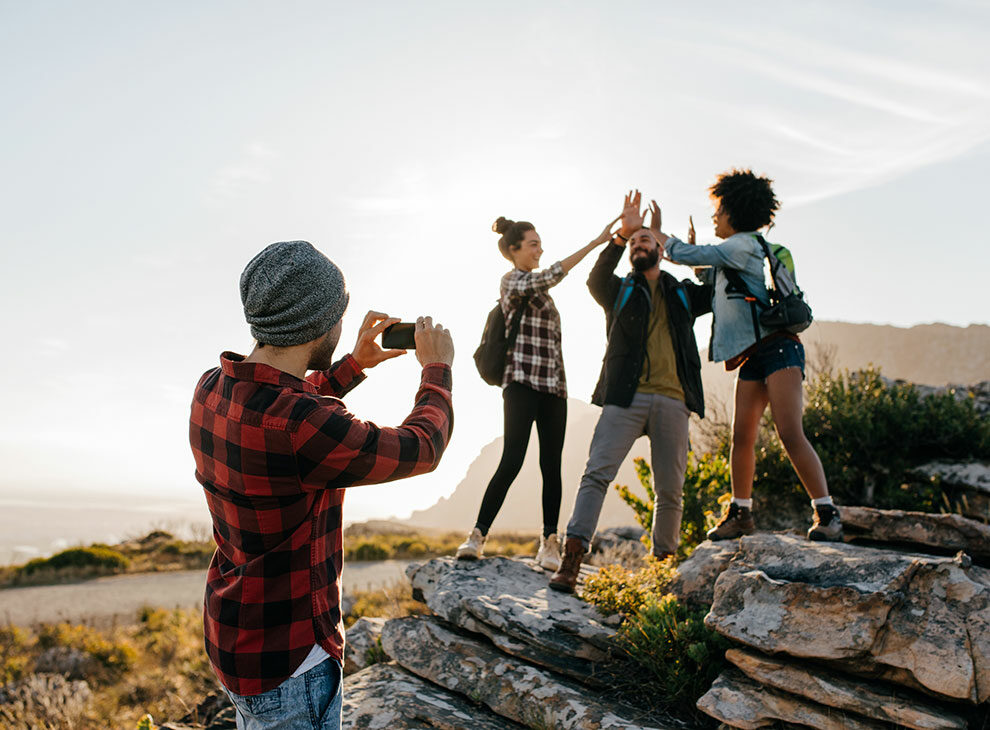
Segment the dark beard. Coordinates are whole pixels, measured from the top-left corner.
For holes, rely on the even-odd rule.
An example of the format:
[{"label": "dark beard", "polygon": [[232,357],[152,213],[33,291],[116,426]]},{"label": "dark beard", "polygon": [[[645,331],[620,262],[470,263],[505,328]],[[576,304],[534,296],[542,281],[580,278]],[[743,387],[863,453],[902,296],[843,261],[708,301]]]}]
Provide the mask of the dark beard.
[{"label": "dark beard", "polygon": [[335,332],[331,331],[324,338],[317,347],[311,354],[307,369],[310,370],[326,370],[332,365],[333,359],[333,353],[336,347],[338,338],[334,336]]},{"label": "dark beard", "polygon": [[643,272],[652,268],[657,265],[660,256],[659,247],[641,256],[635,257],[631,257],[631,263],[634,270],[638,272]]}]

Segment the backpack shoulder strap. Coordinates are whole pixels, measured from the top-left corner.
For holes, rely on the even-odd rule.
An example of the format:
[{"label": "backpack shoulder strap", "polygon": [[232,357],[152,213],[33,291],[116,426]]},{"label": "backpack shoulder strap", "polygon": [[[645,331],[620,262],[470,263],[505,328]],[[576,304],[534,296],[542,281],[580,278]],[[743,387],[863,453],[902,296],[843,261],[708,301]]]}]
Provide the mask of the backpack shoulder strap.
[{"label": "backpack shoulder strap", "polygon": [[749,303],[754,334],[756,342],[760,342],[761,338],[757,308],[763,304],[753,294],[746,284],[737,270],[726,267],[720,269],[725,276],[729,285],[725,290],[743,294],[745,301]]},{"label": "backpack shoulder strap", "polygon": [[631,272],[622,279],[613,307],[613,317],[619,313],[628,301],[635,287],[635,281]]},{"label": "backpack shoulder strap", "polygon": [[511,351],[519,331],[524,312],[527,307],[531,297],[527,295],[520,300],[520,304],[516,309],[516,315],[512,321],[506,341],[507,350]]}]

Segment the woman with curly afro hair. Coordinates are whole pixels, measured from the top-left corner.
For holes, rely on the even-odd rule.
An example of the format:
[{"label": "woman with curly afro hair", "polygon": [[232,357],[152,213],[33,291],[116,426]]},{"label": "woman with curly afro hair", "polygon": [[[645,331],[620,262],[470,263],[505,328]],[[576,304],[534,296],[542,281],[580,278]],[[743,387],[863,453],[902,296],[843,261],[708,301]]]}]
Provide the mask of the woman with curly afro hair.
[{"label": "woman with curly afro hair", "polygon": [[[758,322],[750,302],[754,297],[762,308],[771,304],[764,279],[765,256],[759,230],[771,226],[779,206],[769,178],[755,175],[751,170],[734,170],[721,174],[709,190],[716,211],[712,217],[715,236],[723,241],[713,245],[694,245],[693,226],[686,243],[660,233],[659,237],[666,245],[666,255],[676,263],[708,268],[700,273],[714,285],[712,340],[709,349],[710,360],[726,362],[726,370],[738,369],[735,390],[731,455],[732,501],[708,536],[712,540],[737,538],[756,529],[752,514],[752,488],[755,475],[755,444],[762,415],[769,404],[779,438],[811,500],[814,512],[809,540],[841,540],[842,534],[841,518],[831,499],[821,461],[805,434],[802,426],[805,353],[798,336],[789,332],[768,330]],[[658,205],[652,201],[652,218],[655,223],[661,219]],[[781,254],[780,258],[793,270],[789,255]]]}]

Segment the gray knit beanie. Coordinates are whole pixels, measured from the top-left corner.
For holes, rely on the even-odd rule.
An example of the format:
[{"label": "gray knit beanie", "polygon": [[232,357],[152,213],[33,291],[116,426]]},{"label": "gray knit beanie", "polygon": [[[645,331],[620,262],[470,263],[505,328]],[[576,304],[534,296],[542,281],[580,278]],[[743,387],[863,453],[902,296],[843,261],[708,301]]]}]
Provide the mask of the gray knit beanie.
[{"label": "gray knit beanie", "polygon": [[349,300],[343,275],[338,267],[309,243],[304,241],[289,241],[270,244],[248,263],[240,277],[240,292],[246,318],[253,336],[260,343],[283,347],[302,344],[316,339],[331,330],[343,315]]}]

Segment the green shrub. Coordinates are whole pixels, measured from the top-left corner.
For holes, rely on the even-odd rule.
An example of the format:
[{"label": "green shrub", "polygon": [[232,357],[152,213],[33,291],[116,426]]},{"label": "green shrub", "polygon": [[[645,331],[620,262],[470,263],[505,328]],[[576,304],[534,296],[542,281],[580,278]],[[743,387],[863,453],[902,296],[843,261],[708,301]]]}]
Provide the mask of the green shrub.
[{"label": "green shrub", "polygon": [[[922,397],[915,385],[899,382],[888,384],[874,367],[839,375],[823,371],[807,384],[803,428],[822,461],[830,492],[837,503],[932,512],[942,511],[948,503],[936,483],[913,484],[907,475],[913,468],[933,459],[990,459],[990,420],[976,411],[972,398],[959,398],[952,392]],[[702,539],[720,511],[718,503],[730,496],[729,462],[731,428],[728,423],[706,423],[707,451],[704,455],[689,454],[684,487],[684,512],[678,557],[685,558]],[[768,409],[761,422],[755,448],[754,516],[760,529],[778,529],[797,526],[811,517],[808,497],[779,441]],[[654,497],[648,464],[637,459],[637,474],[646,494],[645,500],[624,486],[615,485],[621,497],[630,505],[638,522],[649,531]]]},{"label": "green shrub", "polygon": [[724,652],[729,646],[729,641],[704,626],[705,609],[696,610],[682,606],[672,594],[657,599],[652,598],[620,627],[616,642],[624,657],[626,671],[617,671],[619,687],[634,695],[642,693],[644,687],[650,687],[652,705],[695,717],[695,705],[725,666]]},{"label": "green shrub", "polygon": [[38,634],[37,643],[40,648],[65,647],[76,649],[90,655],[105,672],[105,676],[97,679],[110,680],[118,678],[134,664],[138,655],[133,646],[127,641],[119,641],[105,636],[89,626],[60,623],[42,626]]},{"label": "green shrub", "polygon": [[68,569],[86,569],[113,573],[125,571],[130,563],[129,559],[121,553],[104,545],[94,545],[89,547],[71,548],[58,553],[48,558],[37,558],[30,561],[18,569],[20,575],[29,576],[41,571],[62,571]]},{"label": "green shrub", "polygon": [[347,557],[352,560],[357,561],[384,560],[390,558],[390,551],[385,547],[380,544],[373,542],[363,541],[348,551]]},{"label": "green shrub", "polygon": [[804,420],[805,430],[822,460],[832,493],[840,503],[872,505],[887,508],[938,511],[942,496],[934,485],[905,485],[905,473],[911,468],[934,459],[990,459],[990,420],[977,413],[971,398],[959,400],[952,392],[922,397],[914,385],[900,382],[889,384],[884,382],[878,369],[871,368],[854,373],[820,375],[810,384]]},{"label": "green shrub", "polygon": [[674,576],[675,570],[670,559],[662,561],[649,557],[641,569],[635,571],[629,570],[619,565],[603,566],[596,575],[588,577],[583,588],[582,597],[597,607],[599,611],[607,615],[617,613],[631,615],[643,607],[649,600],[664,593]]},{"label": "green shrub", "polygon": [[382,646],[380,635],[372,645],[367,648],[365,652],[365,666],[370,666],[374,664],[390,662],[390,658],[386,653]]},{"label": "green shrub", "polygon": [[[729,493],[729,467],[727,457],[722,454],[705,454],[700,457],[689,451],[683,491],[683,512],[681,526],[681,537],[677,555],[680,560],[687,557],[699,543],[705,539],[705,534],[718,518],[719,500]],[[647,497],[641,497],[624,485],[615,485],[616,490],[624,501],[633,509],[636,520],[649,535],[651,531],[655,495],[651,469],[644,459],[637,457],[634,461],[637,476]]]}]

